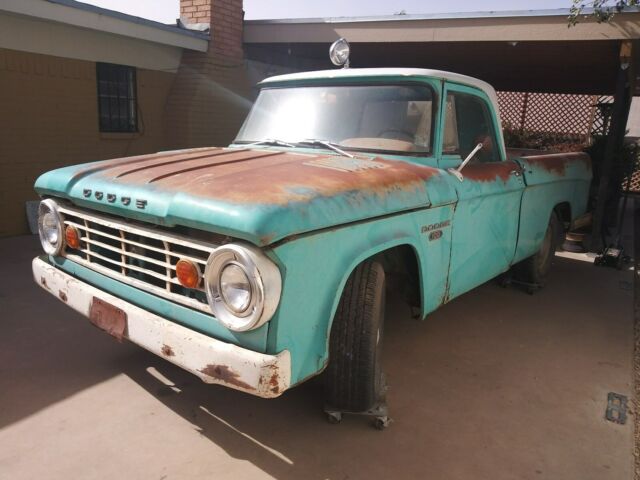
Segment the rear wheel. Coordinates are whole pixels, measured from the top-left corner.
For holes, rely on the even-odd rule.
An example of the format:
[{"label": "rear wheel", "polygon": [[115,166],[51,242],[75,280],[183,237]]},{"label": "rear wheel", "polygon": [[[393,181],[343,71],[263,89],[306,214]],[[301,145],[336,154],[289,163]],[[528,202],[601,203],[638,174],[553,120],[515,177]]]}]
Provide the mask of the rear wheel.
[{"label": "rear wheel", "polygon": [[329,346],[329,362],[325,375],[326,402],[329,407],[338,410],[352,412],[363,412],[371,409],[380,398],[383,385],[381,367],[381,357],[385,302],[385,272],[380,263],[373,261],[365,261],[356,268],[348,279],[338,306],[331,330]]},{"label": "rear wheel", "polygon": [[531,284],[540,287],[545,285],[550,271],[557,246],[559,236],[562,231],[562,226],[554,210],[551,215],[547,229],[542,243],[537,253],[521,262],[514,267],[514,276],[517,281]]}]

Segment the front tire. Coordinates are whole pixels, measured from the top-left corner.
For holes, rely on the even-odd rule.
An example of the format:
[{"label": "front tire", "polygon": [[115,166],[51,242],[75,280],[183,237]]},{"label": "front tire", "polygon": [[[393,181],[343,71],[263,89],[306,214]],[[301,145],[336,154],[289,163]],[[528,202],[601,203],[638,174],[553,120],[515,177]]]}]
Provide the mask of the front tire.
[{"label": "front tire", "polygon": [[351,274],[346,284],[338,306],[331,330],[329,345],[329,362],[325,375],[326,403],[330,408],[347,412],[364,412],[372,408],[381,396],[383,387],[381,363],[382,339],[386,295],[385,288],[385,272],[380,263],[368,260],[362,263]]},{"label": "front tire", "polygon": [[540,249],[532,256],[522,261],[514,267],[514,276],[517,281],[533,285],[539,288],[546,284],[558,243],[558,239],[563,229],[562,225],[557,215],[554,210],[551,215],[547,229]]}]

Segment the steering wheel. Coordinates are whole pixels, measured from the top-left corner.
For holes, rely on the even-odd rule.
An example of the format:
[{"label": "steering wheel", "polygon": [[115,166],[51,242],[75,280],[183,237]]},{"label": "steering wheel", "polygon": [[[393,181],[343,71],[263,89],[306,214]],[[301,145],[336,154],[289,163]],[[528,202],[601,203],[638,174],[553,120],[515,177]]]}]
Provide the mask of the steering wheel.
[{"label": "steering wheel", "polygon": [[400,140],[404,140],[403,138],[391,137],[385,137],[385,134],[394,133],[398,134],[402,136],[406,137],[407,141],[412,142],[414,141],[414,134],[409,131],[398,129],[393,129],[389,128],[391,129],[386,129],[379,132],[377,136],[383,138],[387,138]]}]

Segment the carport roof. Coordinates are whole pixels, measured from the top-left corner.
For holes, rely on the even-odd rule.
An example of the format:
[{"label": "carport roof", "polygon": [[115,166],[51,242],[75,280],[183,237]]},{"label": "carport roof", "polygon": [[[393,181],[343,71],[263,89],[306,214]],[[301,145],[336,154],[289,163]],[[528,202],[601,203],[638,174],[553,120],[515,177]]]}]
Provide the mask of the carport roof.
[{"label": "carport roof", "polygon": [[568,28],[569,9],[410,15],[269,20],[250,20],[245,22],[244,36],[246,57],[264,62],[291,66],[300,70],[299,60],[303,59],[303,69],[332,68],[328,58],[328,46],[339,37],[347,38],[352,44],[351,66],[356,67],[409,67],[445,70],[483,79],[499,90],[595,94],[610,94],[614,92],[619,60],[620,41],[633,41],[634,64],[638,64],[640,48],[640,9],[632,8],[616,15],[610,23],[598,23],[591,17],[582,19],[575,27]]},{"label": "carport roof", "polygon": [[[376,16],[354,16],[332,17],[291,18],[277,19],[266,19],[250,20],[247,22],[256,23],[270,24],[293,23],[335,23],[381,21],[402,21],[436,19],[486,18],[533,17],[560,16],[568,17],[571,13],[569,9],[560,8],[556,9],[539,9],[517,10],[491,11],[458,12],[411,14],[400,14]],[[640,7],[626,7],[624,13],[640,12]],[[585,8],[582,15],[589,15],[594,12],[594,8]]]},{"label": "carport roof", "polygon": [[385,42],[490,41],[539,41],[640,39],[640,8],[630,8],[615,16],[610,23],[598,23],[590,17],[583,19],[576,27],[568,28],[567,21],[570,11],[566,9],[460,13],[353,17],[305,18],[293,19],[253,20],[245,21],[245,43],[283,43],[330,42],[341,36],[352,42]]}]

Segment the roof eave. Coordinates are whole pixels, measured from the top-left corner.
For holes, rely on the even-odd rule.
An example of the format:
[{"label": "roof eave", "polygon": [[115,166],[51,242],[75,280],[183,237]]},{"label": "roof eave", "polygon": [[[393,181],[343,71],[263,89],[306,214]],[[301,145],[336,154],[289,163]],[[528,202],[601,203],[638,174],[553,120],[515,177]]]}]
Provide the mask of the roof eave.
[{"label": "roof eave", "polygon": [[56,22],[81,28],[93,30],[132,38],[184,49],[204,52],[208,50],[209,38],[208,34],[189,30],[98,7],[73,0],[5,0],[0,6],[0,11],[26,16],[44,21]]}]

